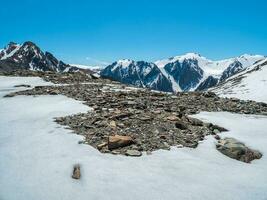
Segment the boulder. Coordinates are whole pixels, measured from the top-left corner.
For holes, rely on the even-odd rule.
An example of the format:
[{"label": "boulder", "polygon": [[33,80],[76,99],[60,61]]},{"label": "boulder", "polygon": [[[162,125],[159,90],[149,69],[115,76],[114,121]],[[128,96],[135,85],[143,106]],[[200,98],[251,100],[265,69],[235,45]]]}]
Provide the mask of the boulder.
[{"label": "boulder", "polygon": [[259,159],[263,156],[262,155],[259,151],[248,148],[245,144],[240,142],[237,140],[233,138],[225,138],[219,140],[217,145],[216,146],[217,150],[229,157],[243,162],[249,163],[253,160],[255,159]]},{"label": "boulder", "polygon": [[134,142],[132,138],[129,136],[124,136],[116,135],[114,136],[109,136],[108,139],[108,149],[111,150],[123,147],[130,145]]}]

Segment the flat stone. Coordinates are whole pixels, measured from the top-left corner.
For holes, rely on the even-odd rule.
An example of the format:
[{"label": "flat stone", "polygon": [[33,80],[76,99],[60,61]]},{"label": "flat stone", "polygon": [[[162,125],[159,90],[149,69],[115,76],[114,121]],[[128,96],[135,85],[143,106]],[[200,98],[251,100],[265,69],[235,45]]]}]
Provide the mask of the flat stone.
[{"label": "flat stone", "polygon": [[129,156],[138,157],[142,155],[142,152],[141,152],[137,150],[127,150],[125,154],[125,155]]}]

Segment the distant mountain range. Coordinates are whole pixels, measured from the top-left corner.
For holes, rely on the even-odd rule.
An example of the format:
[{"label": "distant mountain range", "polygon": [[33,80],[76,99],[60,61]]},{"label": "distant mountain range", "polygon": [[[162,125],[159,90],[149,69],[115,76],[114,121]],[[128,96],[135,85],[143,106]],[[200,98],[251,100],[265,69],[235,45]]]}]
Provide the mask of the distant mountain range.
[{"label": "distant mountain range", "polygon": [[[73,64],[69,65],[55,58],[51,53],[42,51],[35,43],[27,41],[21,45],[11,41],[4,49],[0,50],[0,71],[8,71],[24,69],[27,70],[48,71],[63,72],[74,72],[81,71],[92,74],[97,72],[103,77],[139,87],[149,88],[153,90],[157,90],[167,92],[192,91],[197,91],[206,90],[212,88],[216,88],[216,92],[221,93],[226,92],[226,88],[232,88],[227,90],[229,95],[235,86],[232,81],[239,79],[245,74],[249,76],[259,69],[266,67],[257,65],[265,61],[267,57],[260,55],[250,55],[246,54],[238,57],[217,61],[213,61],[195,53],[190,53],[154,62],[136,61],[126,59],[117,61],[106,67],[93,67]],[[249,85],[253,84],[250,81]]]},{"label": "distant mountain range", "polygon": [[167,59],[157,61],[154,63],[142,61],[122,60],[117,61],[103,69],[100,74],[103,77],[112,79],[123,83],[135,85],[139,87],[146,87],[155,90],[159,90],[167,92],[192,91],[206,90],[222,83],[232,76],[246,69],[256,63],[266,58],[265,56],[259,55],[250,55],[246,54],[238,57],[217,61],[213,61],[201,56],[201,55],[194,53],[189,53],[181,56],[177,56]]}]

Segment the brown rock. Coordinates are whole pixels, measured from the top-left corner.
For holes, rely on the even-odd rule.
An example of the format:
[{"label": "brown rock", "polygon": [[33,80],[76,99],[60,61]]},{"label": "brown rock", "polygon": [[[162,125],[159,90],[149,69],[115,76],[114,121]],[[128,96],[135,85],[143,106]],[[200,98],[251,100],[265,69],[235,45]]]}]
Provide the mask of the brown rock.
[{"label": "brown rock", "polygon": [[75,166],[74,164],[72,177],[74,179],[80,179],[81,175],[80,169],[80,165],[79,164],[76,164]]},{"label": "brown rock", "polygon": [[117,135],[113,136],[109,136],[108,139],[108,149],[111,150],[116,149],[118,148],[127,146],[133,143],[133,139],[129,136],[124,136]]}]

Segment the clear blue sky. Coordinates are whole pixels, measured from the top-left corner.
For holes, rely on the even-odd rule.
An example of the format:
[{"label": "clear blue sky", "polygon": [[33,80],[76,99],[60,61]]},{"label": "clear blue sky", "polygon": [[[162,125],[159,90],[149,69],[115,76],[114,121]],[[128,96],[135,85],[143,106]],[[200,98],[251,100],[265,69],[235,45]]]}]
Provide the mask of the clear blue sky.
[{"label": "clear blue sky", "polygon": [[182,0],[86,0],[60,0],[14,0],[6,1],[1,1],[0,12],[0,47],[4,47],[10,40],[20,43],[30,40],[36,43],[43,49],[51,52],[64,61],[69,63],[88,64],[103,64],[123,58],[152,61],[189,52],[195,52],[212,59],[219,59],[236,56],[246,53],[267,55],[267,0],[261,0],[225,0],[221,1],[205,0]]}]

